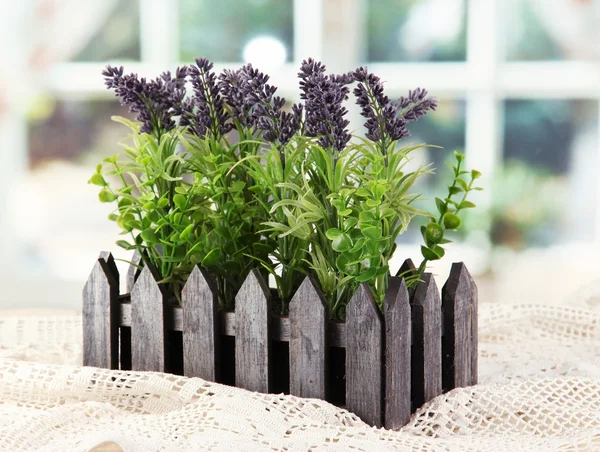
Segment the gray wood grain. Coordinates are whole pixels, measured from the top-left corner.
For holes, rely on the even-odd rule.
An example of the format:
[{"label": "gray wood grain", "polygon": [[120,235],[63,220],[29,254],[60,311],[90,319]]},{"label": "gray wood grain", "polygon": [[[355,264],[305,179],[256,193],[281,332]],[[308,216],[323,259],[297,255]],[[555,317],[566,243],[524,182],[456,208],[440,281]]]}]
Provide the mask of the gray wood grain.
[{"label": "gray wood grain", "polygon": [[[276,341],[289,342],[290,334],[290,323],[288,317],[271,316],[271,338]],[[346,344],[346,328],[345,323],[329,321],[328,324],[328,337],[327,342],[330,347],[340,347],[344,348]],[[183,331],[183,317],[182,308],[178,306],[167,306],[166,309],[172,311],[166,316],[167,328],[170,331]],[[236,317],[235,312],[219,312],[221,336],[235,336],[236,328]],[[131,306],[128,295],[120,297],[119,322],[119,326],[131,327]]]},{"label": "gray wood grain", "polygon": [[395,276],[398,277],[403,277],[402,275],[407,272],[410,271],[415,272],[416,268],[412,260],[410,258],[405,260],[399,269]]},{"label": "gray wood grain", "polygon": [[119,293],[118,272],[112,256],[108,253],[103,252],[97,261],[83,289],[82,321],[83,325],[83,365],[113,369],[118,369],[118,342],[119,308],[118,303]]},{"label": "gray wood grain", "polygon": [[290,304],[289,320],[290,328],[289,362],[290,368],[290,394],[302,397],[325,399],[326,395],[327,329],[328,309],[323,295],[311,277],[306,277],[294,296]]},{"label": "gray wood grain", "polygon": [[476,385],[478,382],[478,288],[470,273],[467,271],[470,283],[471,295],[471,351],[471,385]]},{"label": "gray wood grain", "polygon": [[411,313],[409,294],[404,279],[393,277],[390,281],[384,304],[385,332],[385,408],[384,412],[385,428],[390,429],[398,429],[404,426],[409,421],[411,414],[411,344],[412,340]]},{"label": "gray wood grain", "polygon": [[471,285],[467,270],[463,263],[454,263],[447,281],[442,290],[442,306],[444,329],[444,334],[442,342],[442,360],[443,390],[447,391],[459,387],[465,387],[471,385]]},{"label": "gray wood grain", "polygon": [[166,343],[164,295],[161,288],[157,283],[158,278],[149,266],[145,266],[133,287],[131,294],[131,337],[132,359],[132,371],[150,371],[165,372]]},{"label": "gray wood grain", "polygon": [[183,353],[184,375],[190,377],[199,377],[209,381],[216,381],[219,373],[219,367],[220,319],[218,313],[218,296],[211,278],[205,270],[196,266],[190,275],[182,292],[183,314]]},{"label": "gray wood grain", "polygon": [[247,390],[268,393],[271,386],[270,352],[271,348],[270,340],[271,293],[266,283],[257,269],[253,269],[250,273],[236,296],[235,307],[236,332],[235,339],[236,356],[235,371],[236,386]]},{"label": "gray wood grain", "polygon": [[126,280],[126,289],[127,293],[131,293],[136,280],[141,273],[141,269],[138,267],[143,264],[142,261],[142,257],[140,253],[136,250],[132,256],[129,267],[127,271]]},{"label": "gray wood grain", "polygon": [[346,313],[347,342],[346,347],[346,405],[348,409],[357,415],[365,422],[378,427],[382,426],[383,404],[383,323],[380,311],[374,300],[370,289],[367,283],[362,283],[348,305]]},{"label": "gray wood grain", "polygon": [[413,410],[442,393],[441,357],[441,301],[439,292],[433,276],[429,273],[423,273],[422,281],[418,283],[411,305],[412,317],[413,345],[411,359],[412,374],[411,385]]}]

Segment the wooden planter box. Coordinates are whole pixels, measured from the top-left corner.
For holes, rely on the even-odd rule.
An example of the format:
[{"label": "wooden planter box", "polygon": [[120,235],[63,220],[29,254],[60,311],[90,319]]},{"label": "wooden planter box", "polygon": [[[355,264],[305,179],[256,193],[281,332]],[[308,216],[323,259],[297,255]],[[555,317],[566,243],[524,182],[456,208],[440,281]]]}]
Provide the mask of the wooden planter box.
[{"label": "wooden planter box", "polygon": [[[323,399],[344,407],[371,425],[395,429],[404,426],[414,410],[443,392],[477,383],[477,289],[464,263],[455,263],[440,293],[432,274],[425,274],[410,298],[403,280],[392,276],[383,315],[375,303],[368,285],[363,283],[347,306],[346,322],[329,322],[323,295],[311,278],[306,278],[291,301],[289,317],[274,315],[271,304],[272,294],[258,270],[251,271],[237,296],[235,312],[219,312],[216,293],[209,275],[198,267],[193,271],[183,291],[182,307],[171,304],[150,269],[146,267],[137,275],[133,266],[127,275],[129,294],[119,295],[119,276],[112,255],[102,252],[85,286],[83,293],[84,365],[123,370],[168,372],[220,382],[263,393],[284,392],[303,397]],[[401,271],[412,268],[412,262],[406,260]]]}]

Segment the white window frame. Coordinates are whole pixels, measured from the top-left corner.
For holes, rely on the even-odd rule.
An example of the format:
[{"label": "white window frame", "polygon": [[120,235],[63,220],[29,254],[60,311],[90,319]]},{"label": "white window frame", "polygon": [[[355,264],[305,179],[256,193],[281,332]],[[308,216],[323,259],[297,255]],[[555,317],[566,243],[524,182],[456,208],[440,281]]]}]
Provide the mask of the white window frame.
[{"label": "white window frame", "polygon": [[[480,169],[490,181],[501,163],[503,120],[503,100],[516,98],[563,99],[594,99],[599,105],[597,159],[600,163],[600,63],[573,61],[545,62],[505,62],[502,53],[502,0],[466,0],[467,16],[467,53],[465,62],[439,63],[371,63],[368,68],[385,79],[387,92],[392,96],[398,96],[418,86],[424,87],[441,99],[466,99],[466,151],[470,166]],[[357,67],[361,62],[364,25],[362,21],[368,0],[294,0],[294,61],[283,66],[273,77],[273,82],[279,86],[281,94],[289,98],[298,96],[296,74],[301,60],[309,56],[323,60],[332,71],[345,71]],[[177,0],[140,0],[141,58],[140,63],[127,63],[127,69],[149,76],[162,72],[166,67],[173,68],[178,64],[178,25]],[[60,99],[86,98],[112,95],[105,90],[100,75],[103,64],[89,63],[66,63],[55,66],[47,80],[47,90]],[[14,158],[9,160],[4,170],[17,174],[26,171],[26,158]],[[594,194],[598,213],[594,222],[595,241],[600,241],[600,177]],[[26,125],[23,117],[20,124],[12,125],[16,143],[26,143]],[[478,194],[478,205],[485,206],[490,204],[493,194],[490,189]],[[238,66],[242,63],[224,65],[216,63],[216,69]]]}]

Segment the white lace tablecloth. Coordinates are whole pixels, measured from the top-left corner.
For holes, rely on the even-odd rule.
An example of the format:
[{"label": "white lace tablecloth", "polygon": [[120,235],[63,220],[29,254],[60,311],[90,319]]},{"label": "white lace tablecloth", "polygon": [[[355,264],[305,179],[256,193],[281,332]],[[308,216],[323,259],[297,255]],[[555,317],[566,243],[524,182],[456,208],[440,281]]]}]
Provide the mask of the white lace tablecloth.
[{"label": "white lace tablecloth", "polygon": [[87,451],[102,443],[113,442],[126,451],[330,451],[447,450],[470,451],[545,451],[600,450],[600,313],[596,311],[597,299],[584,291],[574,296],[571,308],[533,305],[480,305],[480,385],[458,389],[435,399],[417,411],[406,427],[396,432],[371,428],[349,413],[321,401],[278,395],[263,395],[200,380],[155,373],[121,372],[81,367],[81,318],[77,315],[0,315],[0,450]]}]

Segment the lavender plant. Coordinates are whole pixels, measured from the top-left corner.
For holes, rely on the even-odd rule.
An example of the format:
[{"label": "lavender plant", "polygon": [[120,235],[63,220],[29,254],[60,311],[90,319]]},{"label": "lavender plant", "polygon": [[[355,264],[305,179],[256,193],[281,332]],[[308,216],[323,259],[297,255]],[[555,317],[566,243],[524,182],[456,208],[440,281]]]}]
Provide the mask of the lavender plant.
[{"label": "lavender plant", "polygon": [[[423,227],[423,261],[414,275],[406,275],[409,286],[415,285],[429,262],[443,257],[447,231],[459,229],[461,212],[475,206],[467,199],[480,173],[463,169],[464,157],[456,152],[452,183],[445,198],[436,198],[435,215],[415,206],[421,195],[412,191],[417,180],[433,171],[428,165],[409,170],[410,156],[425,145],[402,146],[399,142],[411,135],[407,126],[436,108],[437,101],[420,88],[394,102],[385,95],[382,81],[364,67],[343,75],[328,74],[323,64],[310,58],[302,63],[298,76],[301,102],[288,108],[286,100],[276,95],[277,88],[269,83],[269,76],[250,65],[216,74],[210,61],[199,57],[193,65],[178,68],[173,77],[169,72],[149,81],[134,74],[124,75],[123,68],[107,67],[104,73],[106,84],[136,116],[136,121],[114,118],[128,126],[132,132],[123,143],[124,152],[101,163],[89,182],[101,186],[100,201],[115,203],[115,212],[110,216],[131,239],[117,242],[126,249],[141,251],[145,264],[155,267],[176,297],[194,266],[201,265],[215,276],[222,308],[232,308],[236,294],[250,269],[258,266],[274,278],[284,311],[305,274],[317,278],[329,303],[331,318],[343,318],[347,303],[360,283],[368,281],[380,306],[388,287],[389,265],[398,238],[416,215],[429,218],[429,224]],[[366,136],[351,138],[346,105],[354,83],[353,93],[365,119]]]}]

